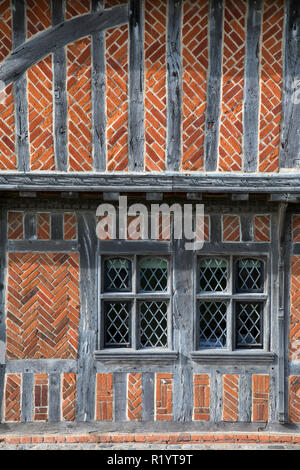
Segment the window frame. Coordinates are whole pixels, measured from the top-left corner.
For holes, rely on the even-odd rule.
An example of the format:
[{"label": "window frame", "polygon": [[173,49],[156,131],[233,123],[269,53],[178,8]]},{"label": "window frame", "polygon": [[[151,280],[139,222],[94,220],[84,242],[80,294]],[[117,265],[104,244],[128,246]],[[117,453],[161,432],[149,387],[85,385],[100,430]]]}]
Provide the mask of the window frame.
[{"label": "window frame", "polygon": [[[194,259],[193,280],[194,278],[194,315],[193,319],[194,331],[194,350],[191,354],[194,359],[198,357],[217,354],[218,356],[235,355],[248,355],[250,357],[256,354],[262,354],[270,352],[270,326],[271,304],[271,262],[269,253],[254,253],[254,250],[246,253],[238,250],[235,253],[221,252],[212,252],[196,253]],[[198,305],[201,300],[206,301],[223,301],[228,302],[227,310],[226,341],[226,346],[215,348],[200,348],[199,343],[200,335],[199,314]],[[258,301],[263,302],[262,313],[262,347],[236,347],[236,320],[235,315],[236,305],[238,301],[243,302],[253,302]],[[205,291],[200,292],[199,269],[199,264],[201,259],[223,259],[227,261],[228,270],[227,274],[228,278],[227,287],[226,291],[205,292]],[[255,291],[247,293],[243,292],[238,292],[236,284],[237,263],[241,259],[257,259],[263,261],[262,273],[264,285],[263,293]]]},{"label": "window frame", "polygon": [[[142,250],[142,247],[136,252],[127,245],[129,249],[124,254],[121,250],[117,253],[113,252],[98,253],[97,257],[98,287],[98,326],[96,358],[101,359],[101,356],[109,358],[118,357],[118,360],[122,354],[124,359],[129,359],[132,355],[132,359],[145,356],[147,360],[149,354],[159,359],[176,359],[177,355],[173,348],[173,327],[172,323],[173,313],[172,297],[173,289],[173,264],[171,251],[153,250],[149,253],[146,249]],[[139,304],[143,301],[165,301],[168,303],[167,308],[167,347],[142,347],[140,343],[140,334],[139,327],[140,323],[139,312]],[[125,301],[131,303],[131,315],[129,327],[130,338],[129,339],[130,347],[105,347],[105,314],[104,301]],[[140,282],[138,274],[139,266],[141,261],[148,258],[157,258],[167,260],[168,266],[167,290],[154,292],[140,291]],[[131,291],[126,290],[122,292],[110,291],[104,291],[104,267],[105,259],[120,258],[131,260]]]}]

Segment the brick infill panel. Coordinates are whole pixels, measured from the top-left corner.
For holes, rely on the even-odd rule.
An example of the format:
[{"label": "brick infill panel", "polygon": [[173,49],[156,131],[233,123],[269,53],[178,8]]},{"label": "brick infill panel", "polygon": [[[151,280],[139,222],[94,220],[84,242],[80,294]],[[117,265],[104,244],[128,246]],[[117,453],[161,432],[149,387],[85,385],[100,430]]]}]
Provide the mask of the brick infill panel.
[{"label": "brick infill panel", "polygon": [[171,433],[163,433],[98,433],[76,434],[51,434],[37,435],[33,434],[19,435],[0,435],[0,442],[11,445],[22,444],[51,443],[77,444],[84,443],[125,443],[129,442],[159,444],[207,444],[211,443],[256,444],[271,444],[275,443],[288,444],[300,444],[300,433],[286,434],[288,433],[226,433],[222,432],[218,433],[195,433],[191,432]]}]

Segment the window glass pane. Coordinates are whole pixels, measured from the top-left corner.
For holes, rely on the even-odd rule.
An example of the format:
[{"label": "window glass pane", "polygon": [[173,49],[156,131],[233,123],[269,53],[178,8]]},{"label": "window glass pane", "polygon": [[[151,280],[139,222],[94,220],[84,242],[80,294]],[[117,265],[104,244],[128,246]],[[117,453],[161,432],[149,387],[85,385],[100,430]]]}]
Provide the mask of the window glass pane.
[{"label": "window glass pane", "polygon": [[167,308],[168,304],[164,301],[144,301],[140,303],[140,342],[142,347],[167,347]]},{"label": "window glass pane", "polygon": [[263,306],[262,302],[237,302],[236,305],[236,344],[238,348],[247,347],[262,347],[262,306]]},{"label": "window glass pane", "polygon": [[105,260],[104,265],[104,291],[114,291],[131,290],[131,263],[128,259],[122,258],[111,258]]},{"label": "window glass pane", "polygon": [[237,264],[237,290],[242,292],[263,291],[263,263],[261,260],[249,259],[240,259]]},{"label": "window glass pane", "polygon": [[204,292],[215,291],[225,291],[227,287],[227,260],[222,259],[211,258],[213,259],[201,259],[199,263],[199,273],[200,291],[206,291]]},{"label": "window glass pane", "polygon": [[198,306],[199,310],[199,348],[221,348],[226,346],[226,326],[227,320],[226,316],[227,312],[227,302],[199,302]]},{"label": "window glass pane", "polygon": [[140,286],[140,290],[144,292],[167,291],[168,285],[168,262],[166,259],[156,258],[146,258],[141,261],[139,266]]},{"label": "window glass pane", "polygon": [[131,306],[130,302],[122,301],[117,302],[104,302],[105,330],[105,347],[129,347],[130,345],[129,327]]}]

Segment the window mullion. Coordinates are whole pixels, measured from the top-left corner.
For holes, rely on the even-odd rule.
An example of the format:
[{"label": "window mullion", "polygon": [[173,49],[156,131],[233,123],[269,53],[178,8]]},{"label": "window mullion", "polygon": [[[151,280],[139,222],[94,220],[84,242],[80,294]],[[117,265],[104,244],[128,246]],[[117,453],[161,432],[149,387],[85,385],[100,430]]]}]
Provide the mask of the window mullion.
[{"label": "window mullion", "polygon": [[137,317],[138,313],[138,309],[136,296],[138,288],[137,284],[138,280],[137,269],[137,257],[138,256],[134,255],[133,259],[132,282],[133,293],[132,310],[132,317],[131,321],[132,329],[131,333],[132,343],[132,348],[137,350],[138,346],[138,319]]}]

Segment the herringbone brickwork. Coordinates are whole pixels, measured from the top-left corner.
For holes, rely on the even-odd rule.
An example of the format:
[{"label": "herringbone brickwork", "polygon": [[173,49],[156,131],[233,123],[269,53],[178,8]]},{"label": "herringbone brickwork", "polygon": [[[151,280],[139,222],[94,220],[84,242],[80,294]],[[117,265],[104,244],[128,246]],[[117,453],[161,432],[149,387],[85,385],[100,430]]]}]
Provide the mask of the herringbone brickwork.
[{"label": "herringbone brickwork", "polygon": [[282,83],[283,61],[282,43],[283,39],[284,4],[284,0],[279,0],[275,2],[271,0],[264,0],[263,5],[262,39],[261,54],[261,81],[260,104],[259,139],[259,171],[264,172],[277,172],[279,167],[280,126],[282,106],[281,102],[282,98]]},{"label": "herringbone brickwork", "polygon": [[196,239],[200,241],[202,240],[205,242],[209,241],[210,239],[210,216],[206,215],[204,217],[203,224],[202,221],[199,221],[198,224],[196,219]]},{"label": "herringbone brickwork", "polygon": [[291,265],[291,276],[290,299],[290,314],[289,337],[290,338],[289,345],[289,360],[294,361],[300,360],[300,256],[294,255],[296,256],[292,256]]},{"label": "herringbone brickwork", "polygon": [[163,420],[172,420],[173,398],[173,375],[168,373],[156,373],[156,405],[155,409],[156,413],[156,421]]},{"label": "herringbone brickwork", "polygon": [[48,421],[48,410],[49,400],[48,396],[49,388],[49,378],[47,373],[38,373],[34,375],[34,418],[33,416],[34,421]]},{"label": "herringbone brickwork", "polygon": [[132,373],[128,375],[127,390],[127,415],[129,420],[133,420],[140,421],[142,418],[142,377],[141,373]]},{"label": "herringbone brickwork", "polygon": [[66,0],[66,18],[67,20],[77,16],[80,15],[86,14],[90,12],[91,2],[91,0]]},{"label": "herringbone brickwork", "polygon": [[8,239],[16,240],[19,239],[23,239],[24,235],[24,216],[22,212],[8,212]]},{"label": "herringbone brickwork", "polygon": [[296,216],[293,216],[292,234],[292,238],[293,242],[300,242],[300,216],[295,215]]},{"label": "herringbone brickwork", "polygon": [[219,171],[238,171],[242,169],[242,146],[243,124],[242,120],[243,104],[244,73],[245,51],[247,1],[243,0],[236,2],[232,0],[226,0],[224,12],[224,32],[223,55],[223,70],[222,93],[220,132],[219,155],[219,162],[218,167]]},{"label": "herringbone brickwork", "polygon": [[64,373],[62,377],[62,419],[66,421],[75,421],[76,401],[76,373]]},{"label": "herringbone brickwork", "polygon": [[10,0],[2,0],[0,7],[0,63],[11,53],[12,47],[12,15],[11,4]]},{"label": "herringbone brickwork", "polygon": [[27,0],[26,3],[27,32],[27,37],[29,38],[38,33],[50,27],[51,27],[51,3],[47,0]]},{"label": "herringbone brickwork", "polygon": [[207,72],[208,68],[208,23],[209,3],[205,0],[200,0],[196,2],[188,0],[183,3],[182,51],[183,82],[182,86],[183,96],[182,119],[182,170],[203,170],[204,141],[205,131],[206,89]]},{"label": "herringbone brickwork", "polygon": [[231,215],[224,215],[222,219],[223,227],[223,241],[228,242],[239,242],[240,240],[240,220],[239,216]]},{"label": "herringbone brickwork", "polygon": [[113,420],[113,373],[96,373],[96,413],[95,420]]},{"label": "herringbone brickwork", "polygon": [[270,216],[268,215],[256,215],[254,218],[254,241],[257,242],[269,242],[270,240]]},{"label": "herringbone brickwork", "polygon": [[166,60],[166,36],[167,14],[167,0],[145,0],[144,46],[145,68],[145,171],[163,171],[165,167],[166,137],[166,99],[167,95],[166,76],[167,67]]},{"label": "herringbone brickwork", "polygon": [[210,419],[210,374],[195,374],[194,377],[194,417],[193,415],[194,420],[209,421]]},{"label": "herringbone brickwork", "polygon": [[239,411],[239,375],[235,374],[224,374],[223,377],[223,421],[238,421]]},{"label": "herringbone brickwork", "polygon": [[53,105],[52,82],[53,78],[52,65],[52,55],[48,55],[46,58],[40,61],[28,70],[27,74],[28,84],[28,106],[30,157],[30,164],[31,170],[55,170],[54,144],[53,137]]},{"label": "herringbone brickwork", "polygon": [[64,239],[67,240],[76,240],[77,238],[77,224],[76,217],[75,213],[65,213],[64,216]]},{"label": "herringbone brickwork", "polygon": [[257,374],[253,374],[252,379],[252,421],[261,422],[259,421],[267,422],[269,417],[269,375]]},{"label": "herringbone brickwork", "polygon": [[68,107],[68,137],[69,167],[69,171],[90,171],[92,168],[92,113],[91,90],[91,38],[88,36],[77,41],[67,46],[67,85]]},{"label": "herringbone brickwork", "polygon": [[8,260],[7,313],[6,319],[7,335],[6,353],[8,359],[51,358],[77,358],[77,352],[79,313],[79,262],[77,253],[32,253],[9,253]]},{"label": "herringbone brickwork", "polygon": [[[123,171],[128,169],[128,86],[129,82],[128,65],[128,26],[124,25],[119,27],[106,30],[105,38],[106,77],[106,103],[107,125],[106,133],[107,147],[107,171]],[[125,3],[120,0],[105,0],[105,7],[109,8]]]},{"label": "herringbone brickwork", "polygon": [[0,151],[1,155],[0,162],[0,170],[17,170],[17,163],[15,141],[15,118],[14,114],[15,110],[13,90],[13,86],[14,85],[10,84],[2,90],[0,88]]},{"label": "herringbone brickwork", "polygon": [[51,221],[51,217],[50,213],[37,213],[37,239],[49,240],[50,239]]},{"label": "herringbone brickwork", "polygon": [[6,374],[5,391],[5,412],[4,417],[5,421],[20,421],[21,417],[21,374]]},{"label": "herringbone brickwork", "polygon": [[295,423],[299,423],[300,421],[300,376],[290,376],[289,379],[289,420]]}]

